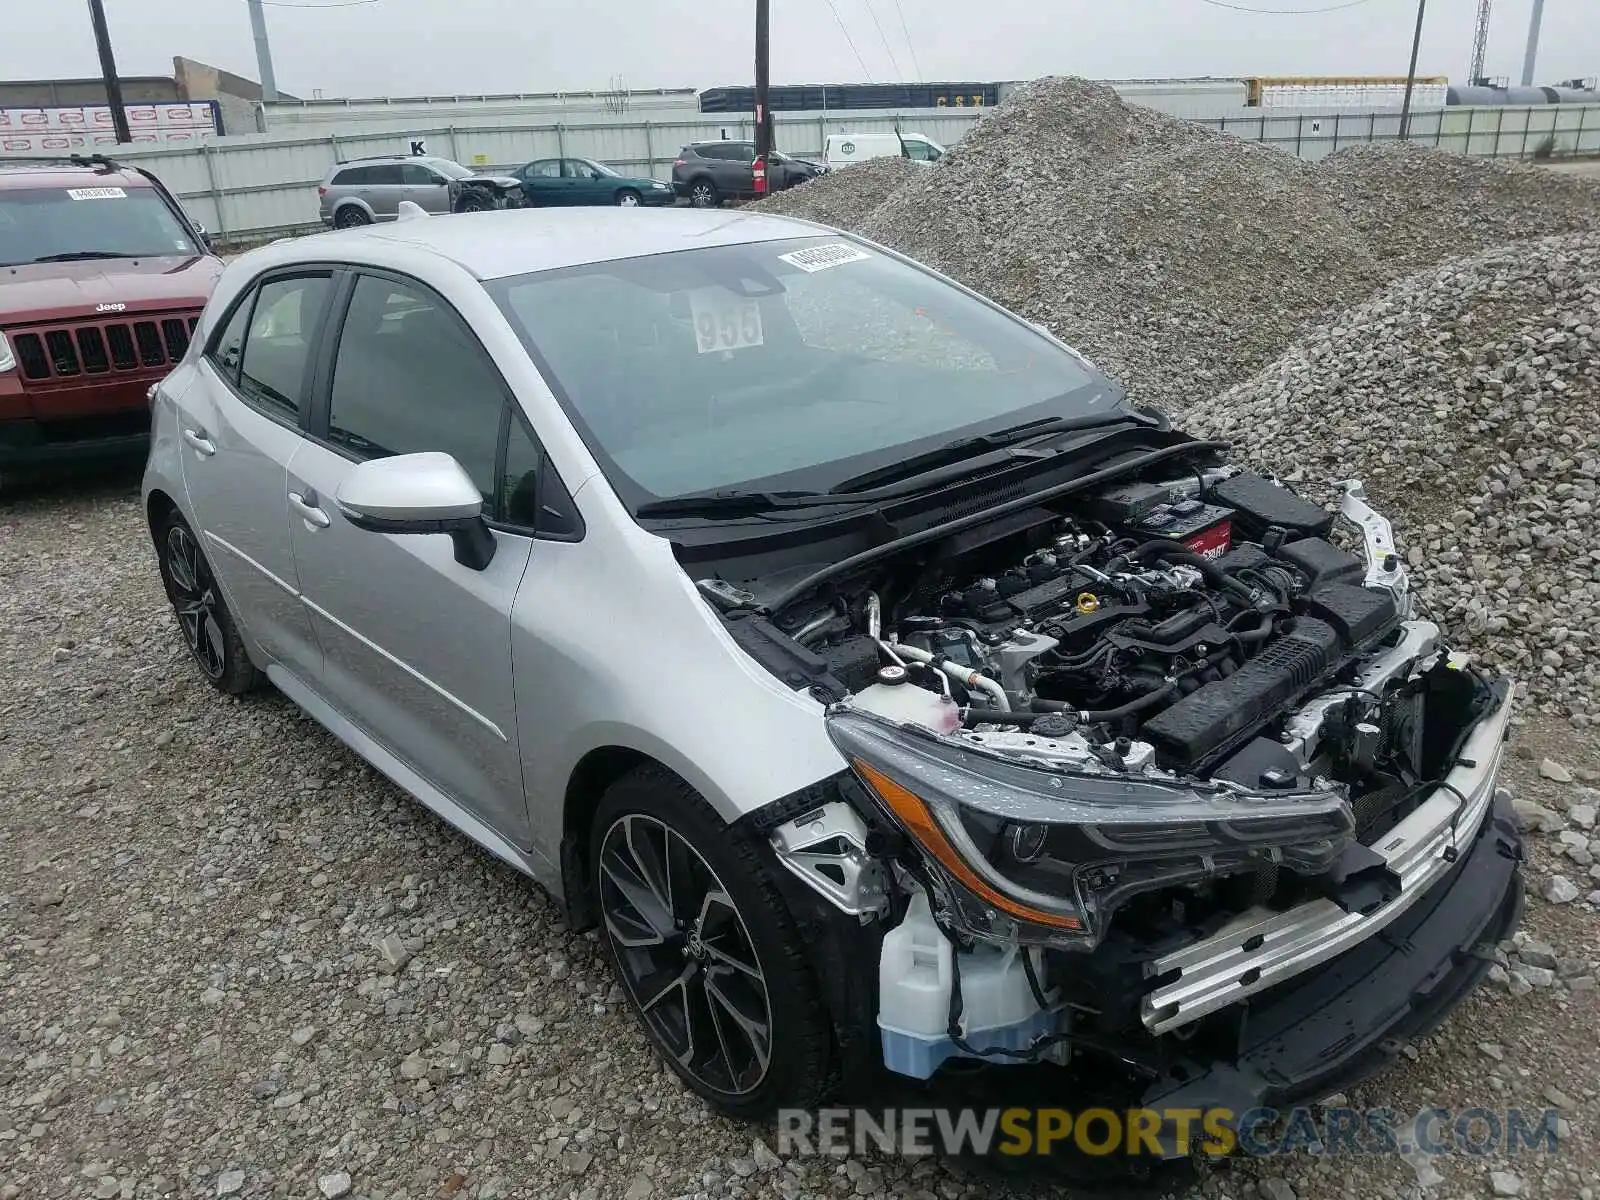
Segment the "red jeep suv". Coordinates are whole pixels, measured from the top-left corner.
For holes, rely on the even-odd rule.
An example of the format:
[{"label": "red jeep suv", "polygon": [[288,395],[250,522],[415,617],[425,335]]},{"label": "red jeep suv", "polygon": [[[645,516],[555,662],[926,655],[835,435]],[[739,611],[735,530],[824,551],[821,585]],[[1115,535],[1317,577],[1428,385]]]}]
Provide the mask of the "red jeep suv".
[{"label": "red jeep suv", "polygon": [[187,351],[191,332],[224,264],[210,251],[207,236],[154,175],[98,157],[49,165],[0,163],[0,471],[64,460],[138,453],[147,445],[150,418],[147,392]]}]

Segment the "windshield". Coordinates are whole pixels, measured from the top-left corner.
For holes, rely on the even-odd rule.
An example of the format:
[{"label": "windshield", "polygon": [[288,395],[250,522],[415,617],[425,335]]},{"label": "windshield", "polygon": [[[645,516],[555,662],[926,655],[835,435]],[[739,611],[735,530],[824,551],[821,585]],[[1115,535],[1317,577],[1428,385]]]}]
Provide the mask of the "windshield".
[{"label": "windshield", "polygon": [[606,164],[596,162],[592,160],[579,160],[582,165],[590,168],[599,175],[605,177],[620,177],[618,172]]},{"label": "windshield", "polygon": [[158,193],[150,187],[89,186],[0,191],[0,265],[15,265],[52,260],[187,255],[201,254],[192,237]]},{"label": "windshield", "polygon": [[452,179],[463,179],[471,177],[474,172],[451,160],[431,160],[433,166],[446,176]]},{"label": "windshield", "polygon": [[737,486],[824,488],[950,440],[1038,417],[1090,415],[1115,408],[1122,393],[1090,367],[1021,322],[908,264],[835,235],[676,252],[503,279],[487,285],[546,374],[575,425],[625,501],[635,506],[656,498]]}]

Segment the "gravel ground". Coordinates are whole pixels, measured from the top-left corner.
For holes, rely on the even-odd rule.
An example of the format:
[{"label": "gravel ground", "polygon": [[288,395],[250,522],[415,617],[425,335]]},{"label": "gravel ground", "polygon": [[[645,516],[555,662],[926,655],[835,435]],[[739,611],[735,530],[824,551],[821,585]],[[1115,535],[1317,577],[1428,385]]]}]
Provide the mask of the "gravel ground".
[{"label": "gravel ground", "polygon": [[883,197],[889,174],[845,171],[762,204],[842,225],[911,255],[1052,329],[1129,387],[1137,401],[1181,413],[1194,402],[1238,382],[1277,356],[1307,324],[1343,310],[1399,276],[1515,238],[1589,231],[1600,225],[1600,183],[1533,167],[1497,164],[1414,147],[1359,147],[1317,164],[1121,101],[1112,88],[1078,79],[1046,79],[1019,89],[981,121],[932,169],[902,172],[906,181]]},{"label": "gravel ground", "polygon": [[1562,173],[1592,178],[1600,180],[1600,160],[1564,162],[1542,164],[1547,168]]},{"label": "gravel ground", "polygon": [[1600,723],[1600,674],[1592,655],[1600,641],[1600,574],[1591,533],[1600,490],[1600,233],[1516,244],[1415,275],[1309,333],[1272,365],[1246,383],[1189,409],[1184,422],[1196,431],[1224,438],[1318,492],[1331,481],[1361,477],[1375,505],[1392,516],[1426,594],[1468,645],[1519,677],[1556,713],[1581,726]]},{"label": "gravel ground", "polygon": [[[593,937],[564,933],[550,904],[531,886],[410,803],[279,697],[223,701],[188,666],[160,592],[130,477],[7,496],[0,507],[0,807],[0,1197],[351,1196],[409,1200],[443,1197],[904,1196],[942,1200],[1063,1194],[1036,1180],[1001,1182],[942,1161],[778,1161],[768,1132],[714,1118],[658,1065],[605,972]],[[1592,982],[1600,957],[1600,925],[1586,900],[1550,905],[1534,897],[1527,926],[1556,956],[1532,946],[1413,1057],[1349,1100],[1398,1108],[1560,1103],[1573,1135],[1556,1158],[1446,1159],[1428,1197],[1488,1196],[1488,1170],[1516,1172],[1524,1197],[1591,1197],[1596,1186],[1600,1005]],[[1589,734],[1534,723],[1521,730],[1510,779],[1554,832],[1537,838],[1529,878],[1540,895],[1556,872],[1591,889],[1583,784],[1539,780],[1533,768],[1549,753],[1582,778],[1600,779],[1600,748]],[[1336,1200],[1419,1196],[1417,1171],[1399,1160],[1297,1160],[1214,1167],[1188,1195]]]},{"label": "gravel ground", "polygon": [[878,158],[837,169],[799,186],[776,194],[760,203],[761,211],[816,221],[839,228],[854,229],[864,224],[880,204],[924,168],[903,158]]}]

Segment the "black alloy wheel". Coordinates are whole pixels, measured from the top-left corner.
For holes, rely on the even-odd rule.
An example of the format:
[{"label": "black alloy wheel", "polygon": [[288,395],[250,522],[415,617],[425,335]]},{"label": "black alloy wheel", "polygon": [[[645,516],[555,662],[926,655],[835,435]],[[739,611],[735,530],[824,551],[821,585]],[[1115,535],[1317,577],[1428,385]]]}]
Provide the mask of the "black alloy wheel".
[{"label": "black alloy wheel", "polygon": [[209,564],[191,527],[175,512],[164,517],[155,530],[162,583],[175,613],[186,648],[210,684],[227,694],[241,694],[259,686],[263,678],[250,660]]},{"label": "black alloy wheel", "polygon": [[780,1106],[807,1107],[821,1102],[836,1083],[834,1026],[819,987],[809,948],[773,876],[781,870],[768,843],[738,824],[730,825],[683,779],[655,764],[646,763],[607,787],[593,816],[587,847],[590,883],[608,959],[645,1032],[665,1063],[693,1090],[725,1115],[744,1118],[769,1117]]},{"label": "black alloy wheel", "polygon": [[634,813],[618,818],[607,831],[600,853],[600,903],[625,984],[646,1023],[680,1067],[714,1091],[734,1098],[753,1092],[766,1077],[772,1054],[773,1021],[766,979],[744,919],[717,875],[688,841],[656,817]]}]

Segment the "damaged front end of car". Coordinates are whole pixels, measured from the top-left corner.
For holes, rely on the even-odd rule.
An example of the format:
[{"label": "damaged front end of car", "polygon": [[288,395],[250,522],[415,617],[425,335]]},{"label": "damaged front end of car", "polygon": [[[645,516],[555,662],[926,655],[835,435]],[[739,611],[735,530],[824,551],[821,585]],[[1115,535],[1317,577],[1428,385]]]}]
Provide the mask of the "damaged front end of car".
[{"label": "damaged front end of car", "polygon": [[1443,1018],[1484,974],[1490,949],[1521,917],[1520,837],[1496,778],[1511,711],[1511,685],[1478,671],[1419,613],[1386,522],[1347,484],[1336,520],[1266,478],[1226,468],[1115,489],[1048,522],[941,563],[931,588],[926,569],[878,577],[894,597],[845,590],[790,618],[797,640],[855,683],[826,708],[826,730],[850,769],[768,828],[778,860],[832,910],[873,933],[878,952],[874,1023],[882,1063],[897,1074],[926,1081],[953,1058],[1009,1065],[1095,1058],[1121,1066],[1145,1105],[1241,1111],[1319,1097],[1367,1075]]}]

